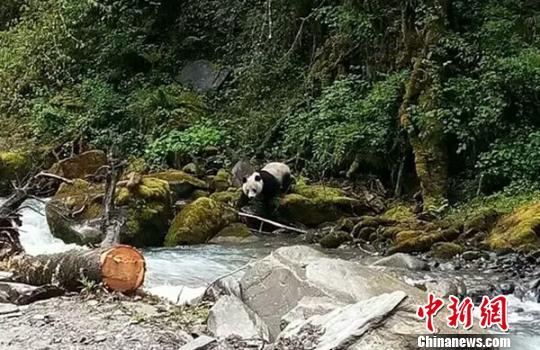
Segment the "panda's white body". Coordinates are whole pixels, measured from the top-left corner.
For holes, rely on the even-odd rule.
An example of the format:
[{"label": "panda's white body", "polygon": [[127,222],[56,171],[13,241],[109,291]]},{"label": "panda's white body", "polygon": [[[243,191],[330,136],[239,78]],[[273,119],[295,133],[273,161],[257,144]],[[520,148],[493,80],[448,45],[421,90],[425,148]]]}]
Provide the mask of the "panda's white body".
[{"label": "panda's white body", "polygon": [[248,199],[251,199],[260,196],[261,194],[266,197],[272,197],[281,192],[287,191],[291,182],[291,170],[285,163],[277,162],[272,162],[267,164],[259,171],[254,172],[248,177],[243,179],[243,183],[242,187],[243,193]]}]

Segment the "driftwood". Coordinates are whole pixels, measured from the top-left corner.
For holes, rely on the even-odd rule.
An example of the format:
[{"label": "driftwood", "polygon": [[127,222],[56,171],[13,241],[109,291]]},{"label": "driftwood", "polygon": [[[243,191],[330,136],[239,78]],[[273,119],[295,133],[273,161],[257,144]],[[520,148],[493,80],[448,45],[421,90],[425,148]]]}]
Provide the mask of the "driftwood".
[{"label": "driftwood", "polygon": [[[26,296],[18,302],[30,302],[46,296],[55,294],[55,287],[64,290],[80,290],[86,282],[91,283],[102,283],[111,290],[123,292],[130,292],[135,290],[143,284],[145,272],[145,262],[143,256],[134,248],[122,245],[90,250],[72,250],[60,253],[32,256],[25,253],[20,241],[18,228],[21,224],[18,212],[23,202],[30,196],[39,193],[40,186],[38,179],[44,176],[34,177],[23,187],[16,190],[0,207],[0,267],[13,272],[12,281],[44,287]],[[106,221],[109,225],[113,222],[112,215],[114,208],[114,191],[112,197],[106,198],[108,207]],[[117,177],[117,173],[113,173],[109,187],[114,190]]]},{"label": "driftwood", "polygon": [[307,234],[308,232],[300,229],[282,224],[278,222],[274,221],[258,216],[255,215],[242,212],[238,212],[238,215],[244,217],[250,218],[258,220],[262,222],[268,223],[276,227],[277,227],[285,229],[302,234]]}]

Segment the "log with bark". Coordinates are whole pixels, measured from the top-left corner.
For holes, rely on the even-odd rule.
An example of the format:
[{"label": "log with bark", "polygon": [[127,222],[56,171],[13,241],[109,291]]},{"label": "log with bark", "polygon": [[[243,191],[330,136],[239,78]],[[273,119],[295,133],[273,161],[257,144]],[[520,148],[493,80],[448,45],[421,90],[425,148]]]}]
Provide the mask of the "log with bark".
[{"label": "log with bark", "polygon": [[111,290],[122,292],[133,292],[141,286],[144,280],[145,270],[145,261],[140,252],[130,246],[120,245],[95,249],[78,249],[60,253],[34,256],[25,253],[20,241],[18,228],[21,223],[17,212],[22,203],[31,195],[35,185],[29,183],[24,187],[15,191],[0,207],[0,270],[4,269],[13,272],[12,281],[38,286],[45,286],[49,285],[67,290],[78,290],[85,286],[85,282],[96,283],[102,283]]}]

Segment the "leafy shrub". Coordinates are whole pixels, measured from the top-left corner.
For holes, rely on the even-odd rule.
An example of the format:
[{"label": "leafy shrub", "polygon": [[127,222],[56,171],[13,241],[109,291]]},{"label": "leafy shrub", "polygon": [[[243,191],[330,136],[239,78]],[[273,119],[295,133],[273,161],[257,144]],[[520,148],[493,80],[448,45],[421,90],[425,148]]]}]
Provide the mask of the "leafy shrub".
[{"label": "leafy shrub", "polygon": [[226,149],[230,142],[230,138],[227,132],[222,128],[217,126],[209,120],[204,120],[182,131],[177,130],[173,130],[162,136],[151,143],[146,153],[147,158],[156,166],[163,165],[167,159],[171,154],[182,158],[191,159],[201,155],[212,147],[222,151]]},{"label": "leafy shrub", "polygon": [[396,120],[402,83],[404,78],[403,74],[389,75],[385,80],[371,84],[351,76],[337,81],[323,91],[321,96],[315,101],[310,109],[290,116],[287,121],[281,146],[283,151],[290,156],[298,155],[310,161],[309,166],[314,170],[322,170],[326,168],[336,169],[349,164],[355,156],[360,155],[367,159],[385,155],[397,130]]}]

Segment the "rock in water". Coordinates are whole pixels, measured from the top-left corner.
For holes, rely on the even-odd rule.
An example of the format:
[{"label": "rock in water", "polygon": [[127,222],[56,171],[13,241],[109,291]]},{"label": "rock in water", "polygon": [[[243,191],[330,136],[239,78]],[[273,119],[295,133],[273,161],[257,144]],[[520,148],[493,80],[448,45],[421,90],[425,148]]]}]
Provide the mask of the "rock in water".
[{"label": "rock in water", "polygon": [[254,312],[247,307],[241,300],[234,296],[222,296],[210,310],[207,323],[208,330],[216,337],[221,338],[226,338],[230,336],[239,336],[245,339],[257,338],[267,341],[270,339],[269,331],[263,320]]},{"label": "rock in water", "polygon": [[210,345],[216,342],[216,339],[214,338],[203,335],[202,335],[188,343],[182,346],[179,350],[203,350],[208,349]]},{"label": "rock in water", "polygon": [[399,268],[413,270],[426,270],[428,266],[427,263],[415,257],[408,254],[402,253],[395,253],[395,254],[381,259],[377,261],[372,264],[374,266],[383,266]]},{"label": "rock in water", "polygon": [[316,341],[315,350],[329,350],[343,348],[354,343],[359,338],[375,326],[379,326],[382,320],[402,302],[406,298],[406,294],[401,291],[396,291],[392,293],[387,293],[353,304],[336,309],[323,316],[316,315],[303,322],[297,322],[289,325],[278,337],[278,342],[291,337],[302,337],[302,333],[311,326],[319,327],[323,332]]},{"label": "rock in water", "polygon": [[202,197],[187,205],[174,219],[165,239],[165,246],[174,246],[184,244],[196,244],[205,243],[217,234],[221,230],[233,222],[237,220],[237,214],[230,208],[209,198]]}]

